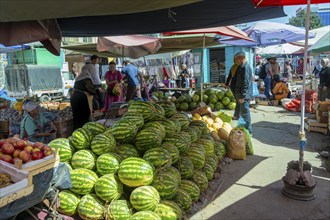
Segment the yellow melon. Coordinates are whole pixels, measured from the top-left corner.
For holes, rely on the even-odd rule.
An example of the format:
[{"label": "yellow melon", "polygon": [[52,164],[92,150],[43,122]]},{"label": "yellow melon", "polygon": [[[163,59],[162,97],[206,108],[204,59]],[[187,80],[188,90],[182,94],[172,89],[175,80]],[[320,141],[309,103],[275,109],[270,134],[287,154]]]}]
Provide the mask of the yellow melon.
[{"label": "yellow melon", "polygon": [[226,140],[227,141],[229,137],[230,131],[232,131],[227,128],[223,127],[219,129],[218,132],[219,137],[223,140]]},{"label": "yellow melon", "polygon": [[212,138],[216,141],[220,141],[221,140],[219,136],[216,131],[213,131],[210,133]]},{"label": "yellow melon", "polygon": [[216,122],[212,124],[212,128],[214,128],[216,130],[220,129],[222,126],[222,124]]},{"label": "yellow melon", "polygon": [[193,113],[193,117],[197,119],[201,119],[201,116],[197,113],[195,113],[194,115]]},{"label": "yellow melon", "polygon": [[214,122],[213,121],[211,118],[208,118],[206,121],[207,124],[211,126]]}]

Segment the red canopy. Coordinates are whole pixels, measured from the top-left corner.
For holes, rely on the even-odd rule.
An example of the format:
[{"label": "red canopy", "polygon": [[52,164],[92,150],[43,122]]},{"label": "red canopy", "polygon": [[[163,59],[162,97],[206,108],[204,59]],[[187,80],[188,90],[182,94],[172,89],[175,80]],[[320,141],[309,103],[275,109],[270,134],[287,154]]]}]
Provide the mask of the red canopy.
[{"label": "red canopy", "polygon": [[[255,5],[259,7],[268,6],[281,6],[296,5],[300,5],[307,4],[307,0],[252,0]],[[311,4],[329,3],[330,1],[328,0],[311,0]]]},{"label": "red canopy", "polygon": [[253,39],[249,38],[247,34],[239,29],[233,26],[225,26],[221,27],[207,28],[200,29],[196,29],[183,31],[165,32],[162,34],[165,36],[177,35],[196,34],[217,34],[221,35],[230,36],[236,38],[242,39],[250,41],[254,41]]}]

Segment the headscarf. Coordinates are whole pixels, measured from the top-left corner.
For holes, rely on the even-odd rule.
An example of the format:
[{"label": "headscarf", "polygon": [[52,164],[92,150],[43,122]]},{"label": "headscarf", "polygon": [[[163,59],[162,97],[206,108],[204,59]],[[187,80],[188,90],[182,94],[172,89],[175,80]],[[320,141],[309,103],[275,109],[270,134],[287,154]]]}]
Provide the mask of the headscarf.
[{"label": "headscarf", "polygon": [[[75,81],[80,81],[86,79],[92,79],[92,76],[93,74],[90,70],[91,67],[89,66],[93,64],[86,64],[88,65],[83,66],[80,74],[76,77]],[[93,68],[95,68],[94,65],[93,66]]]},{"label": "headscarf", "polygon": [[22,108],[24,108],[22,109],[29,113],[33,111],[35,109],[39,107],[39,103],[34,101],[26,101],[23,106]]},{"label": "headscarf", "polygon": [[330,66],[329,65],[329,59],[328,58],[324,58],[320,60],[324,62],[326,67]]}]

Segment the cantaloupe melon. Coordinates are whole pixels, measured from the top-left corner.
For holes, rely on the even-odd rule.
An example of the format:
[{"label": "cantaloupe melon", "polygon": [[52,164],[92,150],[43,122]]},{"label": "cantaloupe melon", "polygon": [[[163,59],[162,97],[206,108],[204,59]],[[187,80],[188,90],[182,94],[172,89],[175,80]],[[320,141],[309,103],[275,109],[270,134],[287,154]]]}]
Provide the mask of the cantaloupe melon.
[{"label": "cantaloupe melon", "polygon": [[232,130],[225,127],[223,127],[218,130],[218,134],[220,138],[220,139],[225,140],[227,141],[229,137],[229,135],[231,131]]},{"label": "cantaloupe melon", "polygon": [[210,134],[211,134],[212,138],[216,141],[220,141],[221,140],[219,136],[216,131],[213,130]]}]

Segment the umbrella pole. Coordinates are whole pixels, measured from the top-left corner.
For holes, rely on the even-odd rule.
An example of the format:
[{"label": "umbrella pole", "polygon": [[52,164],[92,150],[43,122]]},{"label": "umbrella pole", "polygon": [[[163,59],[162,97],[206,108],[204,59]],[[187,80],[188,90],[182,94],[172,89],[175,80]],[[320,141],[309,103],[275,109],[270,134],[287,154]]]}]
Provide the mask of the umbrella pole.
[{"label": "umbrella pole", "polygon": [[[27,94],[27,98],[31,97],[30,96],[30,94],[28,86],[28,82],[26,81],[28,81],[27,74],[25,67],[25,61],[24,50],[23,45],[21,45],[22,59],[24,67],[23,70],[24,68],[24,73],[25,87]],[[33,48],[32,49],[33,51]]]},{"label": "umbrella pole", "polygon": [[302,96],[301,103],[301,116],[300,137],[300,141],[299,160],[299,169],[300,173],[303,173],[304,153],[304,149],[306,142],[306,138],[304,128],[305,108],[305,91],[306,77],[307,63],[308,53],[307,55],[308,49],[308,38],[310,18],[310,0],[307,0],[307,11],[306,16],[305,35],[304,55],[303,78]]},{"label": "umbrella pole", "polygon": [[205,41],[205,34],[204,32],[203,39],[203,46],[201,58],[201,84],[200,82],[201,88],[201,107],[203,107],[207,104],[203,103],[203,92],[204,76],[204,57]]}]

